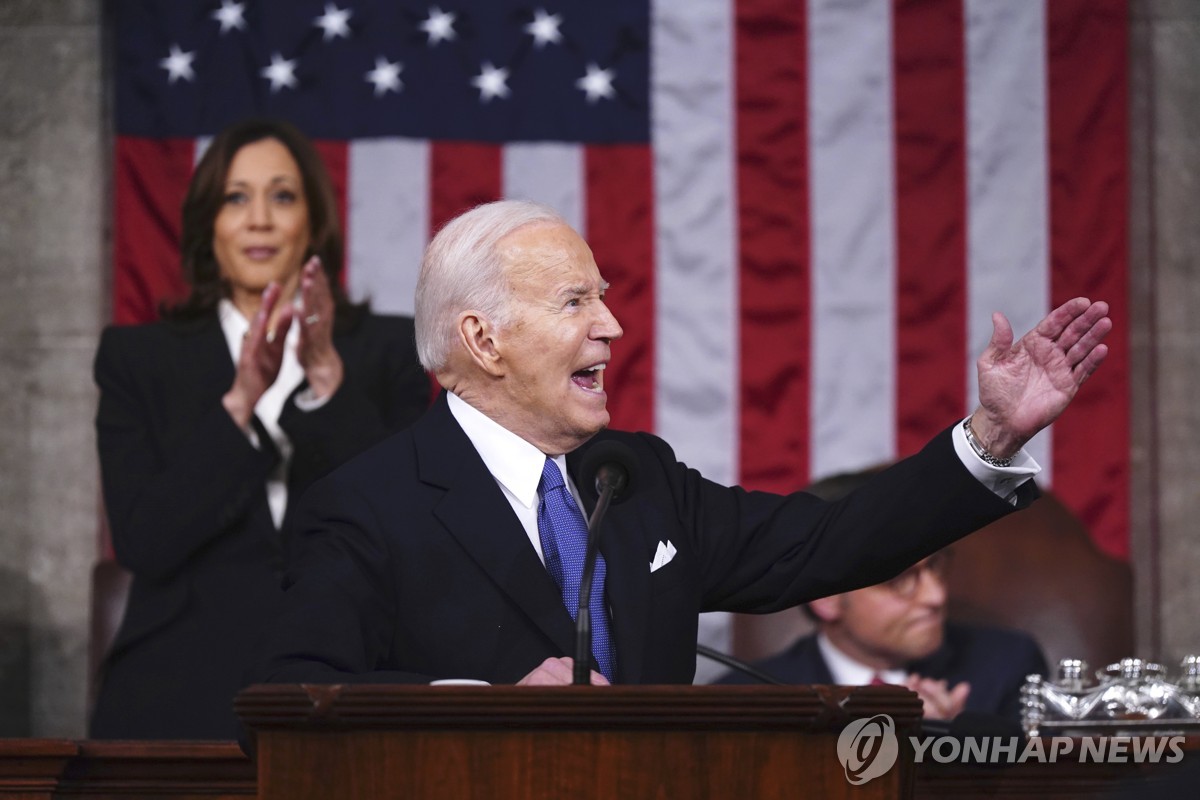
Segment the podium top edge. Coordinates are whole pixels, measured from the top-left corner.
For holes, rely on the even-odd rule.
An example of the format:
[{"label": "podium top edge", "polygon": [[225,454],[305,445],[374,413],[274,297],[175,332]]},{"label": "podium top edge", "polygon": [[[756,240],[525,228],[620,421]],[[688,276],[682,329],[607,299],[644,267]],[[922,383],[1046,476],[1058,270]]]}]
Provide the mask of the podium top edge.
[{"label": "podium top edge", "polygon": [[919,724],[922,704],[915,694],[901,687],[775,686],[576,686],[552,687],[335,684],[261,684],[242,691],[234,702],[238,715],[249,728],[288,726],[459,729],[465,726],[536,728],[676,728],[682,725],[715,729],[775,729],[840,730],[849,719],[887,713],[901,728]]}]

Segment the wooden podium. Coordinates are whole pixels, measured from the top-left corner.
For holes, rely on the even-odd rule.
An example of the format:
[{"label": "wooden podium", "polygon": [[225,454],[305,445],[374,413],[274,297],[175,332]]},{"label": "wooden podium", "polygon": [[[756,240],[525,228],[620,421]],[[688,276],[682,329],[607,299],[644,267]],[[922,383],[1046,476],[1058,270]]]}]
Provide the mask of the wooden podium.
[{"label": "wooden podium", "polygon": [[[915,694],[896,687],[635,686],[595,687],[259,685],[241,692],[234,705],[256,748],[260,800],[304,800],[308,798],[544,798],[548,800],[595,798],[898,798],[911,797],[914,772],[907,736],[917,731],[921,706]],[[848,782],[836,751],[837,737],[849,720],[878,714],[891,715],[902,747],[897,764],[884,775],[856,787]]]}]

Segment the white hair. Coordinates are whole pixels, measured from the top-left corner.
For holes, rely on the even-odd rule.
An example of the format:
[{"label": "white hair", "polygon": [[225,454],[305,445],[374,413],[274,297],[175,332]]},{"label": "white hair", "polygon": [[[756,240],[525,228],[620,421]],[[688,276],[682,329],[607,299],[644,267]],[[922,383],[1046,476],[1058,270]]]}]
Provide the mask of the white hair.
[{"label": "white hair", "polygon": [[498,247],[500,241],[520,228],[534,223],[567,224],[559,214],[549,207],[528,201],[502,200],[477,206],[453,219],[440,230],[426,248],[415,292],[415,328],[418,356],[423,368],[435,373],[446,366],[457,336],[457,317],[463,310],[474,309],[502,328],[511,323],[511,302]]}]

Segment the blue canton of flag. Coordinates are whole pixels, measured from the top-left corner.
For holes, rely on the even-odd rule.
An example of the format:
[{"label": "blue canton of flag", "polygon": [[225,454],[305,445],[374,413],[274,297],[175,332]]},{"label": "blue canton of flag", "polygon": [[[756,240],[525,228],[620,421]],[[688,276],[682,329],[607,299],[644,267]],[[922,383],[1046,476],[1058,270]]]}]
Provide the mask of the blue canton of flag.
[{"label": "blue canton of flag", "polygon": [[535,141],[634,143],[649,140],[649,9],[646,0],[559,3],[565,10],[494,0],[456,0],[439,4],[383,0],[202,2],[115,0],[117,130],[125,136],[190,137],[210,135],[239,118],[259,114],[287,117],[316,138],[339,139],[404,136],[412,138],[493,142]]}]

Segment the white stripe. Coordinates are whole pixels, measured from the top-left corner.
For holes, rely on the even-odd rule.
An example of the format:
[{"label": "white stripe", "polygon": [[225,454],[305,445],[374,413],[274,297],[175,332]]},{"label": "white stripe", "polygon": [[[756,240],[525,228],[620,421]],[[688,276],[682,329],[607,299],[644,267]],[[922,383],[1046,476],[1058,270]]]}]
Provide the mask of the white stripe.
[{"label": "white stripe", "polygon": [[209,136],[203,136],[197,138],[195,142],[194,157],[193,165],[197,165],[211,144],[213,137]]},{"label": "white stripe", "polygon": [[[966,45],[968,161],[968,335],[970,359],[967,367],[969,410],[975,407],[978,395],[974,361],[987,345],[992,332],[991,313],[1003,310],[1019,338],[1049,311],[1047,117],[1044,5],[1040,0],[968,0],[966,7]],[[1045,469],[1038,482],[1049,483],[1051,432],[1046,430],[1025,448]]]},{"label": "white stripe", "polygon": [[395,139],[353,140],[349,146],[347,204],[347,283],[351,297],[357,300],[370,298],[374,311],[412,315],[415,287],[424,247],[429,237],[429,145],[422,141]]},{"label": "white stripe", "polygon": [[[684,460],[718,483],[737,481],[738,345],[733,109],[733,16],[727,0],[700,0],[688,3],[653,5],[652,136],[654,144],[656,249],[656,428]],[[705,69],[696,69],[697,59],[704,59]]]},{"label": "white stripe", "polygon": [[895,458],[895,201],[890,0],[810,0],[808,7],[810,156],[811,176],[813,349],[811,443],[812,474],[814,478]]},{"label": "white stripe", "polygon": [[586,238],[586,204],[583,148],[579,145],[553,142],[509,144],[503,148],[503,194],[506,198],[530,200],[547,205],[559,212],[574,229]]},{"label": "white stripe", "polygon": [[[729,0],[693,0],[687,3],[652,3],[651,123],[654,157],[656,297],[655,414],[657,432],[673,445],[679,457],[713,480],[727,484],[737,481],[738,447],[738,329],[736,187],[734,174],[733,15]],[[702,615],[700,641],[728,653],[732,639],[727,615]],[[707,682],[724,669],[703,659],[698,665],[697,682]]]}]

